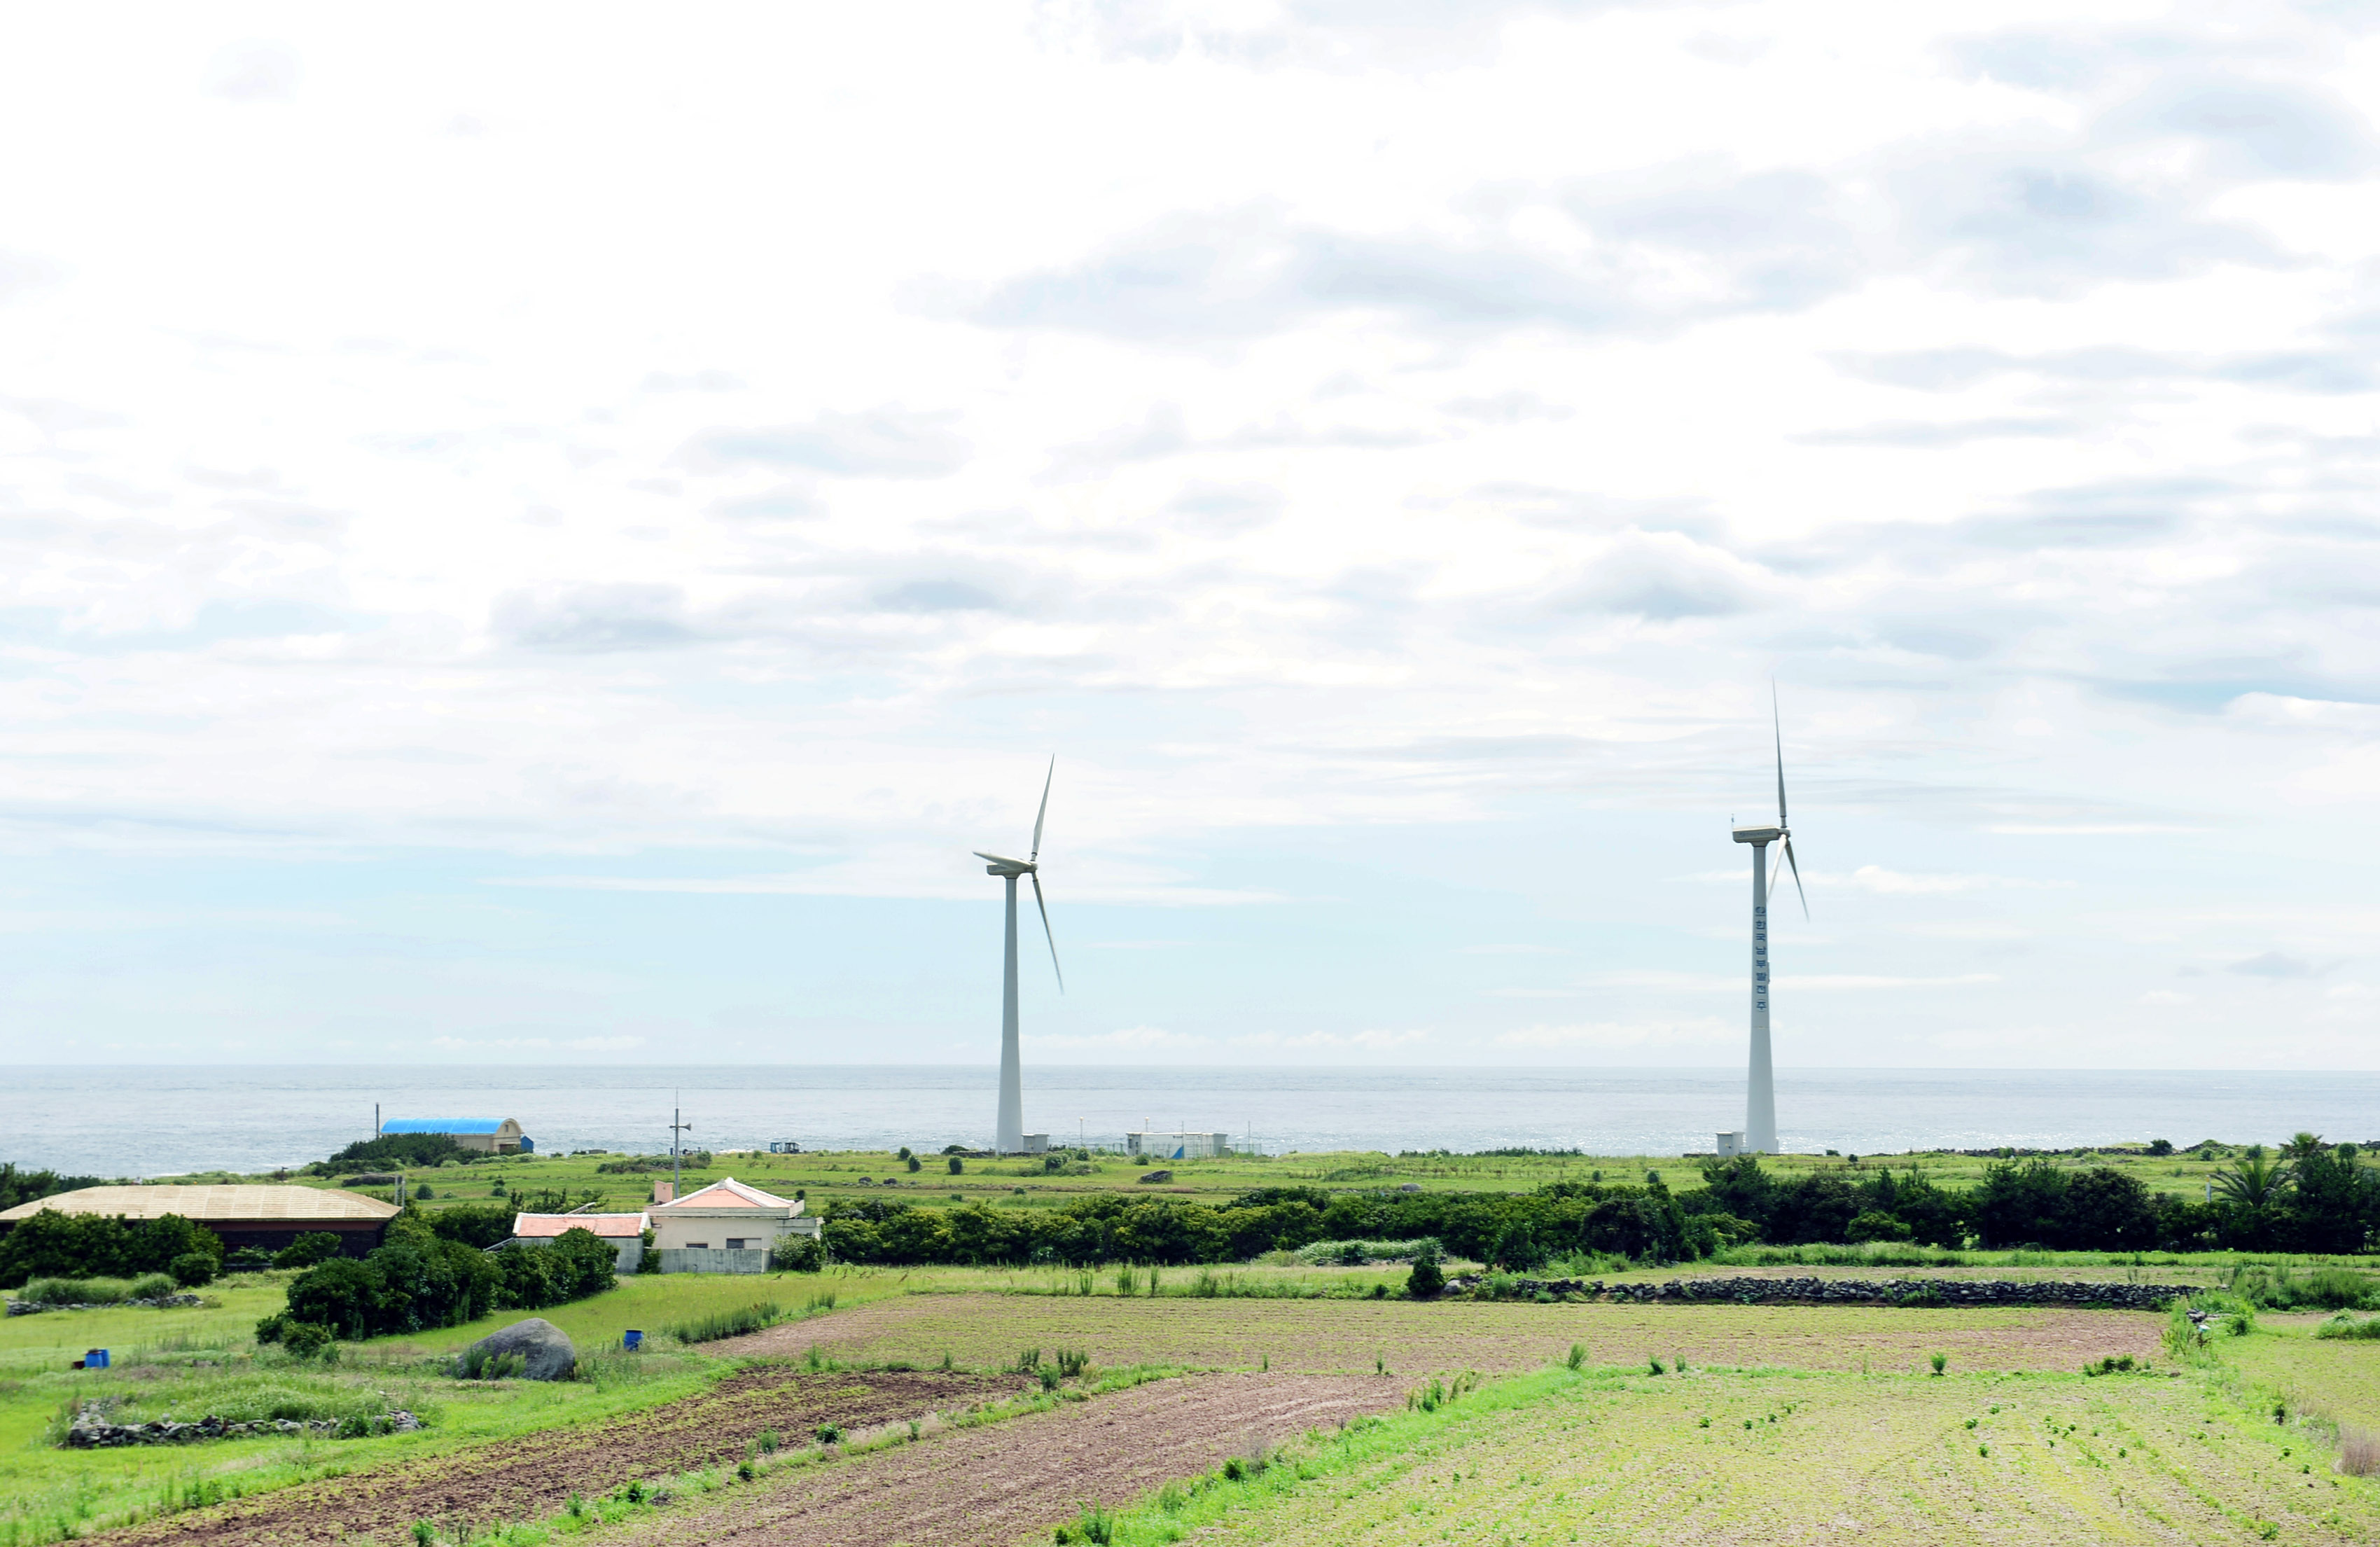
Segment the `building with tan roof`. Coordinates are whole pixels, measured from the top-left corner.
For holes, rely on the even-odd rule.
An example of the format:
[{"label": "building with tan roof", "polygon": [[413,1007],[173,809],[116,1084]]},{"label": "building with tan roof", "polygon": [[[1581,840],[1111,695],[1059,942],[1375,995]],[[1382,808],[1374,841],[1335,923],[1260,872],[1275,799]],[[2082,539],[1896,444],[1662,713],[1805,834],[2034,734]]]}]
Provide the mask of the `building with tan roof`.
[{"label": "building with tan roof", "polygon": [[766,1271],[769,1254],[787,1236],[821,1239],[821,1221],[807,1214],[804,1201],[782,1198],[728,1176],[680,1198],[656,1201],[648,1211],[655,1236],[655,1249],[662,1252],[662,1272],[758,1273]]},{"label": "building with tan roof", "polygon": [[292,1244],[299,1234],[323,1232],[338,1236],[344,1254],[359,1258],[382,1243],[388,1222],[399,1212],[395,1205],[346,1190],[283,1185],[152,1185],[95,1187],[45,1197],[0,1212],[0,1231],[45,1210],[146,1221],[175,1213],[213,1231],[229,1249],[277,1251]]},{"label": "building with tan roof", "polygon": [[577,1212],[558,1214],[517,1213],[511,1236],[503,1246],[539,1246],[550,1244],[570,1229],[587,1229],[615,1250],[616,1271],[625,1273],[638,1271],[644,1251],[643,1234],[651,1224],[645,1212],[627,1213]]}]

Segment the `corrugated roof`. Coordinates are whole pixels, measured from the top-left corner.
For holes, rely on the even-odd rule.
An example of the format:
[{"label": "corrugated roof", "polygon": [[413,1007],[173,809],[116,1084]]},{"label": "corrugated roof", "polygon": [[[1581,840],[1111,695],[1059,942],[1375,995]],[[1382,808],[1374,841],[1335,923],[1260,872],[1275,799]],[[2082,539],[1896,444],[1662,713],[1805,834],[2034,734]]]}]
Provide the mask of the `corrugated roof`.
[{"label": "corrugated roof", "polygon": [[795,1200],[778,1197],[727,1176],[672,1202],[654,1205],[651,1212],[656,1213],[717,1208],[788,1209],[799,1212],[803,1206]]},{"label": "corrugated roof", "polygon": [[494,1134],[501,1130],[507,1120],[478,1119],[393,1119],[382,1123],[379,1131],[383,1134]]},{"label": "corrugated roof", "polygon": [[45,1208],[69,1213],[152,1219],[169,1213],[201,1222],[380,1222],[398,1213],[396,1206],[346,1190],[277,1185],[153,1186],[95,1187],[55,1195],[0,1212],[0,1221],[20,1221]]},{"label": "corrugated roof", "polygon": [[571,1228],[584,1228],[603,1238],[624,1238],[639,1236],[650,1224],[646,1213],[536,1214],[524,1212],[516,1215],[512,1233],[516,1238],[531,1239],[555,1238]]}]

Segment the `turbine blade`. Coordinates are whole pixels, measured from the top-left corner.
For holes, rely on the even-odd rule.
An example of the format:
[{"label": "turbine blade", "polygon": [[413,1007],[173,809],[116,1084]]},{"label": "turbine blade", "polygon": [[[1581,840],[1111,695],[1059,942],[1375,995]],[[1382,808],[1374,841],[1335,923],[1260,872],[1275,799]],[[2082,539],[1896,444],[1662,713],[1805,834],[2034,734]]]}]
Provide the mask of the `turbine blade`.
[{"label": "turbine blade", "polygon": [[1054,754],[1045,775],[1045,787],[1035,824],[1030,859],[1038,862],[1038,854],[1042,836],[1043,828],[1051,781],[1054,777]]},{"label": "turbine blade", "polygon": [[1018,865],[1022,866],[1027,863],[1016,861],[1010,858],[982,851],[972,851],[976,857],[996,863]]},{"label": "turbine blade", "polygon": [[1806,920],[1809,917],[1806,897],[1798,872],[1798,866],[1789,834],[1783,841],[1784,855],[1792,870],[1797,889],[1805,916]]},{"label": "turbine blade", "polygon": [[1037,872],[1031,878],[1037,906],[1045,927],[1045,937],[1048,941],[1059,985],[1062,993],[1064,990],[1062,972],[1059,963],[1044,899]]},{"label": "turbine blade", "polygon": [[1772,719],[1776,748],[1779,810],[1779,827],[1783,828],[1789,827],[1786,810],[1786,794],[1781,752],[1781,713],[1778,705],[1776,683],[1772,677]]}]

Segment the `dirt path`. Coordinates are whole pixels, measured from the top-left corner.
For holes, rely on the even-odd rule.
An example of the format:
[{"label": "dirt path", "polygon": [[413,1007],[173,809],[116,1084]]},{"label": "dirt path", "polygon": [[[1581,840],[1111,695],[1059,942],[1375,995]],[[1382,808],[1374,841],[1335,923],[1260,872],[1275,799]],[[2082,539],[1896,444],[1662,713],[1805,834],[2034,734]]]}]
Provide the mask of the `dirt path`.
[{"label": "dirt path", "polygon": [[724,1352],[797,1357],[813,1345],[841,1358],[934,1366],[948,1350],[962,1367],[999,1368],[1026,1348],[1083,1348],[1096,1364],[1172,1363],[1193,1368],[1257,1368],[1307,1373],[1372,1372],[1378,1361],[1404,1375],[1452,1370],[1518,1370],[1537,1368],[1580,1343],[1591,1363],[1636,1365],[1652,1356],[1706,1365],[1836,1370],[1918,1371],[1939,1351],[1959,1370],[2070,1370],[2106,1355],[2157,1356],[2164,1319],[2149,1313],[2037,1308],[1909,1309],[1844,1306],[1418,1303],[1401,1301],[968,1295],[919,1295],[889,1299],[715,1346]]},{"label": "dirt path", "polygon": [[414,1521],[492,1523],[542,1517],[562,1508],[573,1490],[597,1496],[623,1483],[738,1460],[762,1431],[775,1430],[789,1447],[807,1444],[819,1424],[832,1421],[846,1431],[960,1409],[1013,1395],[1027,1384],[1021,1377],[932,1372],[814,1372],[763,1366],[730,1376],[707,1392],[611,1422],[541,1431],[520,1439],[399,1464],[128,1528],[105,1538],[112,1542],[248,1544],[407,1540]]},{"label": "dirt path", "polygon": [[728,1542],[752,1547],[995,1547],[1047,1532],[1091,1501],[1115,1508],[1172,1480],[1212,1470],[1227,1457],[1402,1405],[1407,1384],[1393,1378],[1242,1373],[1170,1380],[981,1428],[958,1430],[759,1485],[671,1507],[608,1540],[689,1547]]}]

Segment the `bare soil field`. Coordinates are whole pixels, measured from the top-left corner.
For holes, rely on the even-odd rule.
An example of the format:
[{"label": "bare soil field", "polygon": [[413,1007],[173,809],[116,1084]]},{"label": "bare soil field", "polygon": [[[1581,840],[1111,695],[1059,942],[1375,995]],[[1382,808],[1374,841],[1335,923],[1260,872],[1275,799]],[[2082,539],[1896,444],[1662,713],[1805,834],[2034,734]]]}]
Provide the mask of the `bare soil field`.
[{"label": "bare soil field", "polygon": [[713,1346],[722,1352],[796,1357],[814,1345],[833,1357],[873,1362],[938,1363],[946,1350],[961,1365],[996,1368],[1028,1347],[1087,1349],[1097,1364],[1168,1363],[1196,1368],[1257,1368],[1308,1373],[1370,1373],[1377,1360],[1402,1375],[1451,1370],[1515,1370],[1539,1368],[1579,1342],[1591,1364],[1640,1364],[1653,1356],[1699,1365],[1914,1372],[1939,1351],[1960,1370],[2073,1370],[2104,1356],[2155,1357],[2164,1322],[2154,1314],[2042,1309],[1900,1309],[1874,1307],[1559,1305],[1233,1298],[1138,1298],[967,1295],[909,1295]]},{"label": "bare soil field", "polygon": [[832,1421],[847,1431],[967,1407],[1013,1395],[1028,1384],[1023,1377],[938,1372],[815,1372],[771,1365],[740,1371],[707,1392],[614,1422],[538,1432],[522,1439],[406,1463],[157,1520],[108,1535],[112,1542],[285,1543],[407,1540],[414,1521],[492,1523],[542,1517],[561,1508],[574,1490],[596,1496],[624,1482],[738,1460],[760,1431],[774,1429],[794,1447],[807,1443],[819,1424]]},{"label": "bare soil field", "polygon": [[1238,1373],[1176,1378],[984,1427],[956,1430],[756,1486],[708,1496],[606,1534],[620,1542],[686,1544],[739,1543],[750,1547],[991,1547],[1039,1536],[1091,1502],[1114,1508],[1172,1480],[1213,1470],[1226,1458],[1404,1404],[1406,1383],[1375,1376],[1329,1377]]}]

